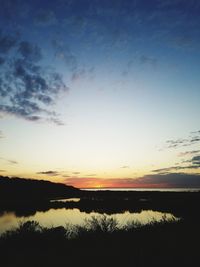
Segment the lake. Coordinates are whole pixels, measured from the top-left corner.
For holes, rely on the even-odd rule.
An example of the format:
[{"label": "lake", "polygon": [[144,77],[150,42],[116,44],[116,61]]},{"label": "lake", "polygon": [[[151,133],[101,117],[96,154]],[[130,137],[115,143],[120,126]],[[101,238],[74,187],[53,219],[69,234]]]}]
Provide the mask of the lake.
[{"label": "lake", "polygon": [[153,221],[159,222],[164,218],[167,220],[176,219],[174,215],[170,213],[165,213],[157,211],[147,210],[143,210],[140,212],[129,212],[128,210],[122,213],[115,213],[110,215],[104,214],[104,215],[97,212],[92,212],[88,213],[81,211],[77,208],[70,209],[62,208],[57,209],[50,209],[44,212],[38,210],[34,215],[30,216],[18,216],[13,212],[8,212],[4,211],[0,216],[0,234],[1,234],[9,230],[17,228],[21,222],[31,221],[33,220],[38,222],[42,226],[50,228],[50,227],[63,226],[67,226],[68,224],[75,225],[83,225],[87,222],[85,221],[90,219],[94,216],[100,217],[105,215],[109,218],[113,218],[117,220],[119,228],[129,223],[136,223],[147,224]]}]

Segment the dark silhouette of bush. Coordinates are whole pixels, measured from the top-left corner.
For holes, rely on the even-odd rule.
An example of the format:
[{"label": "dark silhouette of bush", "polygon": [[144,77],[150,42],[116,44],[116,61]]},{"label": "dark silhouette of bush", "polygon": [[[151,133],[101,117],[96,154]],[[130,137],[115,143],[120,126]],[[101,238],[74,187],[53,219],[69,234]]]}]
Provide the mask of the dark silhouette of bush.
[{"label": "dark silhouette of bush", "polygon": [[[192,221],[189,223],[185,220],[166,222],[164,218],[161,223],[154,223],[147,225],[142,225],[138,226],[133,224],[123,228],[118,228],[116,220],[109,220],[104,216],[97,217],[93,217],[90,221],[86,221],[85,226],[70,227],[69,224],[66,228],[62,227],[51,228],[49,229],[39,226],[37,222],[27,222],[21,225],[14,231],[10,231],[0,236],[1,266],[14,266],[19,267],[30,266],[59,266],[124,266],[162,266],[166,267],[173,266],[194,266],[199,257],[198,251],[198,247],[195,242],[199,240],[200,235],[199,225]],[[70,234],[72,230],[75,231],[75,236]]]}]

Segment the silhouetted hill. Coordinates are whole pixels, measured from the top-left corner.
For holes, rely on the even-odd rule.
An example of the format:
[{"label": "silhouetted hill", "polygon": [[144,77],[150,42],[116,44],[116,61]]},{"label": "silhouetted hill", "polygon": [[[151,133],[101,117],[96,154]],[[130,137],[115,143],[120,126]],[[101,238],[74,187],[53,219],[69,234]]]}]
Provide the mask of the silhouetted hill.
[{"label": "silhouetted hill", "polygon": [[80,190],[72,186],[68,186],[60,183],[55,183],[47,181],[42,180],[38,180],[19,178],[15,177],[13,178],[2,176],[0,176],[0,200],[43,200],[55,198],[65,198],[79,195]]}]

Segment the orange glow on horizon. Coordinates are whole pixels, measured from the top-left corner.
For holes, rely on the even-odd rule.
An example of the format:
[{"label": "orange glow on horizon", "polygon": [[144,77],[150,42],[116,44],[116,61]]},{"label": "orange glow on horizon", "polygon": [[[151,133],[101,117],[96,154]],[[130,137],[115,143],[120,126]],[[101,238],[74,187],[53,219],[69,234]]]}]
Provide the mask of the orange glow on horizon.
[{"label": "orange glow on horizon", "polygon": [[65,184],[68,185],[74,186],[74,187],[82,189],[82,188],[86,189],[95,188],[93,189],[108,188],[171,188],[170,184],[164,183],[152,183],[138,182],[138,179],[131,179],[115,178],[111,179],[95,178],[90,178],[84,177],[86,178],[70,178],[65,180]]}]

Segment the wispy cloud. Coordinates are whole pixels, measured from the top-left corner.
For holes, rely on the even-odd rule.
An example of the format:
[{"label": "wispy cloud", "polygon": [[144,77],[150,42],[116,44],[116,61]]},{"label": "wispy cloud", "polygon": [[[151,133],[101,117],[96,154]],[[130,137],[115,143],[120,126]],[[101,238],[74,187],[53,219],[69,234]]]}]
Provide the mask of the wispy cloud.
[{"label": "wispy cloud", "polygon": [[[161,168],[153,170],[152,171],[152,172],[159,173],[167,173],[173,171],[185,170],[190,169],[200,169],[200,157],[198,154],[197,156],[193,156],[190,160],[186,160],[182,162],[182,165],[175,166],[171,166],[166,168]],[[189,153],[189,154],[187,153],[183,155],[187,155],[185,156],[190,155],[197,153],[193,151],[192,152],[194,153]],[[190,163],[190,165],[187,164]]]},{"label": "wispy cloud", "polygon": [[127,169],[131,167],[127,165],[122,166],[119,168],[123,169]]},{"label": "wispy cloud", "polygon": [[[183,151],[185,152],[181,152],[177,155],[180,157],[186,157],[186,160],[184,160],[180,163],[176,164],[175,166],[171,166],[164,168],[160,168],[152,170],[152,172],[157,173],[169,173],[173,171],[187,170],[198,169],[200,168],[200,156],[197,155],[200,153],[200,149],[192,149],[194,150]],[[185,147],[191,147],[200,143],[200,130],[196,131],[194,131],[190,133],[190,134],[187,138],[183,138],[167,140],[166,143],[165,149],[177,149]],[[194,156],[190,159],[188,159],[189,156]]]},{"label": "wispy cloud", "polygon": [[191,134],[200,135],[200,130],[196,131],[191,132]]},{"label": "wispy cloud", "polygon": [[11,164],[18,164],[18,162],[14,160],[6,160]]},{"label": "wispy cloud", "polygon": [[18,164],[18,162],[14,160],[9,159],[2,157],[0,157],[0,160],[4,161],[12,165]]},{"label": "wispy cloud", "polygon": [[200,153],[200,150],[193,150],[191,151],[187,151],[179,153],[179,155],[180,157],[189,156],[191,155]]},{"label": "wispy cloud", "polygon": [[152,170],[152,172],[159,173],[167,173],[173,171],[185,170],[190,169],[199,169],[200,167],[200,165],[189,165],[185,166],[173,166],[165,168],[163,168]]},{"label": "wispy cloud", "polygon": [[35,173],[38,174],[50,176],[55,176],[59,175],[59,172],[55,171],[50,171],[52,170],[48,171],[42,171]]},{"label": "wispy cloud", "polygon": [[190,146],[192,145],[200,142],[200,131],[194,131],[196,132],[191,132],[191,135],[189,137],[182,139],[184,138],[175,139],[171,139],[166,141],[166,147],[164,148],[177,148]]}]

